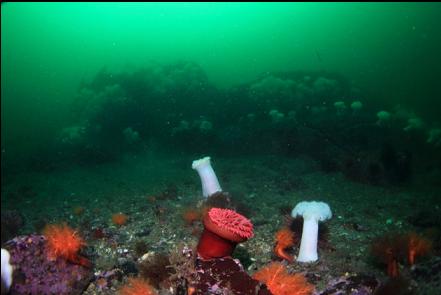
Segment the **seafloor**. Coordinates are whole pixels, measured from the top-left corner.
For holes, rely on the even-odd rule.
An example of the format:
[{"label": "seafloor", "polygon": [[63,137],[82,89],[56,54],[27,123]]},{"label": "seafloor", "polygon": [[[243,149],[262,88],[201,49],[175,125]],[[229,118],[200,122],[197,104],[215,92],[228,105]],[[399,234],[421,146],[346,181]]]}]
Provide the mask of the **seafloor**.
[{"label": "seafloor", "polygon": [[[202,200],[200,179],[195,171],[191,169],[191,161],[205,155],[185,156],[146,152],[142,154],[129,155],[117,162],[89,167],[72,167],[51,172],[29,173],[4,178],[2,185],[2,210],[17,210],[24,218],[24,224],[18,234],[39,233],[45,224],[65,222],[78,229],[87,242],[85,254],[93,259],[95,275],[118,268],[123,270],[124,275],[104,286],[93,280],[83,294],[114,294],[127,276],[137,272],[136,262],[143,252],[168,253],[184,244],[191,247],[197,244],[201,224],[189,225],[183,219],[183,211],[197,206]],[[255,227],[255,237],[239,246],[240,258],[250,274],[272,260],[277,260],[273,253],[275,232],[285,224],[286,215],[298,202],[306,200],[319,200],[329,203],[334,217],[326,223],[328,228],[327,241],[319,250],[320,261],[309,265],[290,263],[289,269],[296,272],[303,272],[318,291],[323,290],[328,282],[336,278],[347,276],[372,276],[381,281],[387,281],[386,268],[374,262],[370,252],[371,246],[376,237],[389,233],[415,231],[422,231],[415,220],[421,221],[423,212],[440,212],[440,186],[421,186],[417,175],[411,184],[396,186],[376,186],[350,181],[339,173],[323,173],[315,161],[306,157],[293,157],[265,156],[225,158],[210,155],[223,189],[229,192],[244,214],[251,219]],[[402,275],[415,294],[440,294],[441,286],[440,257],[431,255],[422,259],[412,268],[405,265],[400,266]],[[112,221],[112,215],[121,212],[128,216],[128,222],[122,226],[116,226]]]}]

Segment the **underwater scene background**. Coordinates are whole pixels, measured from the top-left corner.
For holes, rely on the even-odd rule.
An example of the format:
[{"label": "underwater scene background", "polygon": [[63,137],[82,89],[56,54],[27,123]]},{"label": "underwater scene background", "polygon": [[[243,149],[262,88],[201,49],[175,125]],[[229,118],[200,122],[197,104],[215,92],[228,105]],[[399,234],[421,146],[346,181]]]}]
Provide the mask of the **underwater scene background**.
[{"label": "underwater scene background", "polygon": [[[435,3],[1,3],[1,201],[2,294],[424,294],[441,294],[441,25],[441,4]],[[4,265],[8,258],[13,271]]]}]

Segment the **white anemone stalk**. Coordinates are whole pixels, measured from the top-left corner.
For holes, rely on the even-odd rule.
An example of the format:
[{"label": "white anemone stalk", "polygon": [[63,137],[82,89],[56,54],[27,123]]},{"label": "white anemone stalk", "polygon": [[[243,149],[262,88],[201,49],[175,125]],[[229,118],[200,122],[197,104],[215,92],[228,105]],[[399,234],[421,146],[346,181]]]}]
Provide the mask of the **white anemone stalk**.
[{"label": "white anemone stalk", "polygon": [[5,249],[1,248],[1,279],[2,295],[4,290],[6,292],[10,289],[12,282],[13,268],[10,263],[10,256],[9,252]]},{"label": "white anemone stalk", "polygon": [[205,157],[198,160],[193,161],[192,166],[198,173],[201,179],[202,186],[203,196],[207,198],[209,196],[217,192],[221,192],[222,190],[219,183],[218,179],[211,165],[210,157]]},{"label": "white anemone stalk", "polygon": [[297,261],[302,262],[313,262],[318,260],[318,255],[317,250],[319,221],[324,221],[329,219],[332,217],[332,213],[328,204],[321,202],[311,201],[313,202],[302,202],[298,203],[291,213],[292,217],[303,216],[303,228],[300,249]]}]

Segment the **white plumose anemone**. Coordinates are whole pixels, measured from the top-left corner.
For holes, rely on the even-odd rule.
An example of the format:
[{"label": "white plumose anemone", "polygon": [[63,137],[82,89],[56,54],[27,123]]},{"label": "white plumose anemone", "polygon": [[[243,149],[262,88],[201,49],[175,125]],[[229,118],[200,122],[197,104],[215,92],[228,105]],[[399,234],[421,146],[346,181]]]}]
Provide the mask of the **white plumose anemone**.
[{"label": "white plumose anemone", "polygon": [[10,263],[10,256],[9,252],[5,249],[1,248],[1,272],[2,288],[2,293],[3,291],[3,287],[7,292],[11,286],[12,282],[12,279],[13,269]]},{"label": "white plumose anemone", "polygon": [[317,248],[318,236],[318,222],[327,220],[332,217],[332,213],[329,205],[323,202],[318,202],[314,201],[308,202],[304,201],[297,204],[291,213],[292,217],[302,216],[304,220],[303,223],[303,229],[301,241],[300,249],[297,261],[302,262],[313,262],[318,260]]},{"label": "white plumose anemone", "polygon": [[210,157],[205,157],[198,160],[193,161],[192,166],[198,173],[201,179],[203,195],[205,198],[217,192],[221,192],[222,190],[219,183],[218,179],[211,165]]},{"label": "white plumose anemone", "polygon": [[377,113],[376,115],[378,119],[376,123],[377,125],[381,126],[388,123],[391,119],[391,114],[389,112],[382,110],[378,112]]}]

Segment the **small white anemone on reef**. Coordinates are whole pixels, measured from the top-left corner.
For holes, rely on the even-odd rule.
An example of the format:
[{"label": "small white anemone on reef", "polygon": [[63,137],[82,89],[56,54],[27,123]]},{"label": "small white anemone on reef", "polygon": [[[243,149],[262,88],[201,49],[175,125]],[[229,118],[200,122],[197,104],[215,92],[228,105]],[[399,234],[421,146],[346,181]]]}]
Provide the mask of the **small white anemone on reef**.
[{"label": "small white anemone on reef", "polygon": [[211,161],[210,157],[205,157],[198,160],[193,161],[192,165],[192,169],[196,170],[200,177],[202,185],[203,196],[207,198],[211,195],[217,192],[221,192],[222,190],[217,177],[211,165]]},{"label": "small white anemone on reef", "polygon": [[177,126],[172,129],[172,136],[176,135],[176,134],[190,130],[190,123],[186,120],[181,120]]},{"label": "small white anemone on reef", "polygon": [[382,110],[378,112],[377,111],[377,115],[376,113],[378,119],[376,123],[377,125],[381,126],[389,122],[391,118],[391,114],[387,111]]},{"label": "small white anemone on reef", "polygon": [[78,125],[80,126],[70,126],[62,129],[60,136],[60,139],[62,143],[69,144],[75,144],[81,142],[86,131],[86,126]]},{"label": "small white anemone on reef", "polygon": [[313,262],[318,260],[317,246],[318,240],[318,232],[319,222],[322,222],[332,218],[332,213],[329,205],[323,202],[311,201],[312,202],[305,201],[297,204],[292,211],[291,215],[295,218],[299,216],[303,217],[303,228],[300,249],[297,261],[302,262]]},{"label": "small white anemone on reef", "polygon": [[410,118],[409,118],[407,122],[408,123],[406,127],[403,128],[404,131],[418,130],[423,128],[424,124],[421,118],[415,116]]},{"label": "small white anemone on reef", "polygon": [[204,119],[204,120],[201,121],[199,125],[199,130],[203,132],[208,132],[212,130],[213,128],[213,124],[209,121]]},{"label": "small white anemone on reef", "polygon": [[285,116],[284,114],[280,112],[276,109],[273,109],[269,111],[269,116],[270,116],[273,123],[278,123],[284,120]]},{"label": "small white anemone on reef", "polygon": [[10,263],[10,256],[9,252],[5,249],[1,248],[1,284],[2,294],[4,294],[3,291],[8,292],[11,286],[12,282],[13,268]]},{"label": "small white anemone on reef", "polygon": [[346,110],[346,105],[344,101],[337,101],[335,102],[334,103],[334,107],[336,110],[338,115],[342,115]]},{"label": "small white anemone on reef", "polygon": [[316,115],[326,112],[328,108],[326,106],[322,105],[323,106],[312,106],[310,109],[311,113],[314,115]]},{"label": "small white anemone on reef", "polygon": [[441,146],[441,128],[433,128],[429,130],[428,133],[427,143],[430,143],[435,145],[436,146]]},{"label": "small white anemone on reef", "polygon": [[132,144],[138,142],[140,139],[139,133],[131,128],[132,127],[129,127],[125,129],[124,128],[123,133],[124,137],[126,142],[130,144]]},{"label": "small white anemone on reef", "polygon": [[358,101],[353,101],[350,106],[353,111],[356,112],[360,111],[361,110],[363,106],[362,102],[357,100]]},{"label": "small white anemone on reef", "polygon": [[346,106],[344,101],[337,101],[335,102],[334,103],[334,107],[338,110],[346,109]]}]

